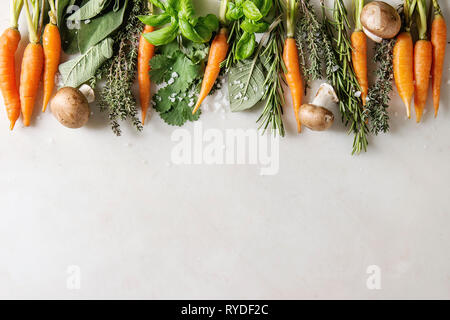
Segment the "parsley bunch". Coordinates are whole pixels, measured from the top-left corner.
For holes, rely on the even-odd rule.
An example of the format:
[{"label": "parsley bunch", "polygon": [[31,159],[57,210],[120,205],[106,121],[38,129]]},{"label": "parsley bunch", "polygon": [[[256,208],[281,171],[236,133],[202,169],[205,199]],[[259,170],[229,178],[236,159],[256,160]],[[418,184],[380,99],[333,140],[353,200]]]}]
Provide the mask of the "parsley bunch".
[{"label": "parsley bunch", "polygon": [[152,100],[155,110],[159,112],[161,117],[168,125],[181,126],[186,122],[199,120],[200,111],[193,115],[192,112],[199,90],[203,74],[203,68],[202,64],[208,53],[208,46],[205,44],[188,41],[181,43],[175,41],[161,47],[160,53],[154,56],[150,62],[151,68],[150,75],[153,82],[162,86],[154,96]]}]

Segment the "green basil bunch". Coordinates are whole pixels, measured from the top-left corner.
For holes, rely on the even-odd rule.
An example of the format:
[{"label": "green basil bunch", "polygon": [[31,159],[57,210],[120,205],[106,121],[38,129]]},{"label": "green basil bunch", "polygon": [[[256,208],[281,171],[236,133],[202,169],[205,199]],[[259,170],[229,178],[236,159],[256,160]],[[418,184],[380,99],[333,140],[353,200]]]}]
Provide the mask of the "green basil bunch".
[{"label": "green basil bunch", "polygon": [[167,26],[150,33],[144,34],[145,39],[156,46],[164,45],[173,41],[180,32],[186,38],[194,42],[199,43],[207,42],[211,39],[213,32],[217,30],[219,26],[219,20],[215,15],[209,14],[203,17],[195,17],[192,0],[167,0],[167,4],[160,0],[150,0],[151,3],[162,10],[162,14],[153,14],[146,16],[139,16],[139,18],[144,24],[156,27],[170,24]]},{"label": "green basil bunch", "polygon": [[273,1],[271,0],[235,0],[233,3],[231,0],[228,4],[226,16],[227,20],[232,21],[240,21],[240,27],[243,31],[243,32],[236,46],[235,58],[238,60],[249,58],[253,53],[256,47],[255,33],[259,33],[267,31],[269,24],[264,21],[260,21],[268,14],[272,7]]}]

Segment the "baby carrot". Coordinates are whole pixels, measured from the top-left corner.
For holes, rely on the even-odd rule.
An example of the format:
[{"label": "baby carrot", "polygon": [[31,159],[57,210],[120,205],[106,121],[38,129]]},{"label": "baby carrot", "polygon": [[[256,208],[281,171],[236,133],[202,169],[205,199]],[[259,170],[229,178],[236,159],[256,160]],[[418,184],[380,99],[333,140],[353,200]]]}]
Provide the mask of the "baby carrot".
[{"label": "baby carrot", "polygon": [[143,34],[155,31],[154,30],[154,27],[146,25],[143,33],[140,38],[138,53],[138,79],[140,98],[142,117],[142,124],[145,124],[146,117],[150,102],[151,92],[151,83],[149,74],[150,68],[149,62],[154,54],[155,46],[144,39]]},{"label": "baby carrot", "polygon": [[416,122],[420,122],[425,107],[428,94],[430,76],[432,64],[432,45],[427,36],[427,17],[426,0],[418,0],[417,5],[419,14],[417,15],[418,19],[419,39],[416,43],[414,49],[414,65],[415,87],[414,103],[416,115]]},{"label": "baby carrot", "polygon": [[222,26],[217,34],[213,40],[210,47],[207,65],[205,71],[199,96],[196,104],[191,114],[195,114],[199,108],[201,104],[208,95],[212,89],[220,73],[220,65],[226,58],[229,46],[228,41],[228,29],[225,27],[227,23],[225,15],[226,15],[227,5],[227,0],[221,0],[220,17],[220,21]]},{"label": "baby carrot", "polygon": [[294,0],[288,0],[287,11],[287,39],[286,37],[283,53],[283,60],[286,67],[285,75],[286,81],[290,89],[293,102],[294,111],[297,124],[297,129],[300,134],[301,131],[301,123],[299,117],[299,111],[302,104],[302,98],[304,90],[303,82],[300,71],[299,55],[295,39],[294,38],[295,11],[296,1]]},{"label": "baby carrot", "polygon": [[15,56],[21,37],[20,33],[18,30],[18,19],[23,6],[23,0],[11,0],[11,27],[5,30],[0,39],[0,89],[2,93],[9,121],[10,121],[10,130],[13,130],[16,122],[20,115],[20,99],[19,92],[16,81]]},{"label": "baby carrot", "polygon": [[433,0],[434,13],[434,17],[431,28],[431,40],[433,51],[432,76],[432,85],[433,101],[435,116],[436,117],[438,112],[440,99],[440,93],[443,69],[446,48],[447,42],[447,32],[446,23],[444,19],[439,5],[437,0]]},{"label": "baby carrot", "polygon": [[414,64],[414,50],[412,37],[410,32],[411,24],[411,17],[414,11],[416,1],[414,0],[411,4],[410,0],[404,0],[405,27],[405,31],[401,33],[397,36],[395,45],[393,51],[393,66],[395,83],[399,94],[406,108],[407,117],[410,118],[411,103],[414,93],[414,70],[413,72]]},{"label": "baby carrot", "polygon": [[44,63],[44,74],[43,78],[44,86],[44,94],[43,107],[42,111],[45,112],[53,91],[55,84],[55,76],[59,66],[61,51],[61,39],[59,30],[57,26],[56,17],[57,14],[54,0],[49,0],[50,8],[50,23],[47,24],[44,30],[43,37]]},{"label": "baby carrot", "polygon": [[215,37],[211,44],[208,60],[204,75],[200,92],[197,102],[193,110],[193,114],[197,111],[203,101],[208,95],[212,88],[220,72],[220,65],[226,57],[228,49],[227,32],[227,28],[221,28],[219,32]]},{"label": "baby carrot", "polygon": [[360,20],[360,16],[362,9],[364,6],[364,0],[354,0],[355,10],[355,18],[356,24],[355,29],[351,36],[352,49],[352,62],[355,74],[358,82],[361,88],[361,97],[363,105],[365,105],[369,87],[368,83],[367,66],[367,38],[365,34],[362,30],[362,25]]},{"label": "baby carrot", "polygon": [[38,89],[43,69],[44,59],[44,54],[42,45],[39,42],[39,17],[40,15],[39,0],[30,0],[33,7],[33,17],[31,14],[28,2],[28,0],[25,0],[26,12],[30,37],[30,42],[25,50],[22,62],[20,81],[20,99],[24,126],[29,126],[35,103],[36,96]]}]

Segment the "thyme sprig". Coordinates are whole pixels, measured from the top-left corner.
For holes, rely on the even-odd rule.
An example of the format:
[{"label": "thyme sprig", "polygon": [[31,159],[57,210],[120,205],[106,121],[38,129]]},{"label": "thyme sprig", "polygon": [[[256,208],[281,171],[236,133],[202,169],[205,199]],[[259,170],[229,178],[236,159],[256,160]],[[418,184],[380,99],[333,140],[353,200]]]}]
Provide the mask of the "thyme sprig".
[{"label": "thyme sprig", "polygon": [[352,46],[348,35],[349,23],[347,16],[347,11],[342,0],[335,0],[333,11],[333,19],[328,18],[326,14],[324,0],[321,0],[323,15],[323,42],[325,50],[326,72],[327,79],[331,82],[339,99],[339,106],[343,123],[349,127],[349,134],[353,133],[354,137],[352,154],[358,154],[362,151],[366,151],[368,143],[367,136],[369,132],[367,124],[367,112],[363,108],[361,99],[357,95],[360,90],[351,62],[351,54]]},{"label": "thyme sprig", "polygon": [[322,34],[323,30],[322,23],[318,18],[310,1],[311,0],[299,0],[299,9],[300,17],[298,21],[296,36],[297,45],[299,49],[300,59],[302,66],[305,84],[305,89],[306,89],[310,81],[317,80],[322,78],[323,62],[324,51],[323,36]]},{"label": "thyme sprig", "polygon": [[[140,119],[138,117],[138,110],[136,101],[132,92],[132,89],[136,75],[139,39],[143,28],[143,25],[137,17],[140,15],[146,14],[148,9],[147,0],[134,0],[128,14],[123,26],[113,37],[114,43],[114,57],[103,64],[101,68],[97,71],[96,80],[100,79],[105,79],[105,85],[101,90],[99,103],[101,111],[107,112],[112,130],[116,135],[120,136],[121,132],[119,120],[124,121],[129,120],[139,132],[143,129]],[[95,85],[95,81],[91,84]]]},{"label": "thyme sprig", "polygon": [[395,44],[395,40],[391,39],[387,40],[387,39],[375,45],[374,52],[373,62],[378,65],[376,72],[376,80],[374,84],[370,89],[368,95],[369,100],[366,105],[369,113],[370,123],[370,129],[372,133],[376,135],[381,132],[385,133],[389,131],[389,115],[387,110],[389,106],[390,98],[390,94],[392,90],[392,83],[394,78],[393,71],[393,48]]}]

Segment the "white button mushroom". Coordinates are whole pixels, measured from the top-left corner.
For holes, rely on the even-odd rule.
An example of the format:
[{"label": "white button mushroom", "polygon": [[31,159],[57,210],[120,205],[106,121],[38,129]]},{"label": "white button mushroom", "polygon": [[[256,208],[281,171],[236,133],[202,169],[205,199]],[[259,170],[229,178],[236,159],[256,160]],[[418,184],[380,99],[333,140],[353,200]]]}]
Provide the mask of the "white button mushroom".
[{"label": "white button mushroom", "polygon": [[397,11],[390,5],[382,1],[372,1],[363,7],[360,17],[361,23],[363,26],[363,30],[369,38],[376,42],[380,42],[384,39],[390,39],[395,37],[401,29],[401,19]]}]

